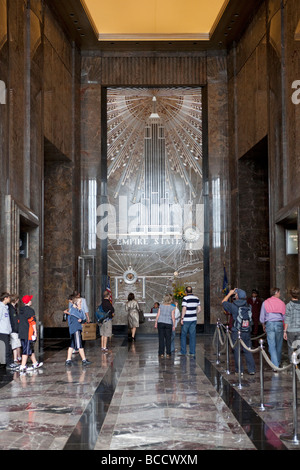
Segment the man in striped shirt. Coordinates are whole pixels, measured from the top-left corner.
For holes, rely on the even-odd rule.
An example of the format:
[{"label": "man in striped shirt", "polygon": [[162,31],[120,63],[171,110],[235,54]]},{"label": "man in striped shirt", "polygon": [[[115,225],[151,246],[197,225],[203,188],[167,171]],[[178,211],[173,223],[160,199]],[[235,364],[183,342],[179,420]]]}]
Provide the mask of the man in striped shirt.
[{"label": "man in striped shirt", "polygon": [[201,307],[199,298],[192,293],[192,287],[188,286],[186,289],[186,294],[182,302],[181,325],[182,325],[181,332],[181,348],[180,355],[186,355],[186,344],[187,336],[189,333],[189,353],[191,356],[195,356],[196,342],[196,336],[197,314],[201,312]]}]

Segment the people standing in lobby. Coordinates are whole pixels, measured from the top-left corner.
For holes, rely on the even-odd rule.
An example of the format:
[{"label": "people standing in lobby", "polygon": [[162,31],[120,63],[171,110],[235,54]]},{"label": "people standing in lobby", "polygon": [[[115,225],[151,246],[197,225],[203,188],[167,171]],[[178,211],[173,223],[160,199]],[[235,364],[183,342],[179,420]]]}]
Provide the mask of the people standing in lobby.
[{"label": "people standing in lobby", "polygon": [[247,301],[248,304],[251,305],[252,311],[252,333],[253,337],[258,335],[259,322],[260,312],[262,304],[262,300],[259,297],[259,293],[257,289],[253,289],[251,297],[248,298]]},{"label": "people standing in lobby", "polygon": [[186,294],[183,298],[182,302],[181,323],[182,326],[181,331],[181,346],[180,355],[186,355],[187,349],[187,335],[189,335],[189,356],[195,356],[196,350],[196,336],[197,314],[201,312],[201,307],[199,298],[193,294],[192,287],[188,286],[185,290]]},{"label": "people standing in lobby", "polygon": [[156,317],[155,324],[155,328],[158,328],[159,349],[158,353],[160,357],[164,357],[165,351],[166,351],[167,358],[171,356],[171,342],[172,330],[175,329],[175,308],[172,304],[173,298],[171,294],[167,294],[164,298],[163,304],[160,304]]},{"label": "people standing in lobby", "polygon": [[89,311],[86,300],[84,297],[82,297],[80,292],[74,291],[73,294],[74,298],[79,299],[81,299],[81,307],[82,311],[84,314],[88,323],[90,323],[89,312]]},{"label": "people standing in lobby", "polygon": [[[237,340],[238,336],[239,327],[236,322],[239,312],[239,307],[245,307],[252,308],[247,304],[247,299],[246,292],[241,289],[236,288],[231,290],[230,290],[228,294],[224,297],[222,301],[222,305],[225,311],[232,315],[233,321],[231,331],[231,338],[233,343],[235,344]],[[255,362],[253,356],[253,354],[243,347],[243,352],[245,357],[248,373],[251,375],[255,374]],[[251,326],[249,322],[249,327],[244,330],[240,330],[240,335],[242,340],[245,344],[247,348],[251,348]],[[235,372],[238,373],[239,371],[239,365],[238,361],[239,355],[238,347],[236,346],[233,351],[234,352],[235,368]],[[233,303],[229,301],[230,297],[234,295]],[[241,360],[241,373],[243,373],[243,364]]]},{"label": "people standing in lobby", "polygon": [[300,288],[293,288],[290,290],[291,300],[286,306],[286,311],[284,319],[284,339],[287,340],[288,348],[289,360],[291,361],[293,351],[299,348],[300,344]]},{"label": "people standing in lobby", "polygon": [[[22,347],[22,356],[21,365],[19,369],[21,374],[31,370],[39,368],[43,365],[43,362],[38,362],[34,352],[34,344],[37,338],[36,318],[34,309],[32,307],[32,295],[25,295],[21,298],[24,305],[19,308],[19,336],[21,341]],[[30,357],[32,364],[31,366],[27,366],[28,357]]]},{"label": "people standing in lobby", "polygon": [[[262,304],[260,315],[260,321],[263,326],[263,330],[266,332],[268,345],[271,360],[275,367],[280,367],[283,339],[283,325],[286,308],[285,304],[280,298],[280,288],[275,287],[270,290],[271,297],[265,300]],[[277,372],[275,368],[273,372]]]},{"label": "people standing in lobby", "polygon": [[13,359],[15,364],[21,364],[21,356],[22,352],[21,343],[19,336],[19,327],[18,314],[17,305],[19,300],[19,296],[12,293],[10,302],[8,304],[10,319],[11,324],[12,328],[12,332],[10,336],[11,342],[11,346],[13,355]]},{"label": "people standing in lobby", "polygon": [[10,336],[12,329],[10,321],[8,304],[10,301],[10,293],[5,292],[0,295],[0,340],[4,342],[5,348],[5,361],[7,369],[16,369],[19,367],[13,363],[12,356],[12,352],[10,342]]},{"label": "people standing in lobby", "polygon": [[153,313],[157,313],[159,308],[159,304],[160,306],[159,302],[155,302],[153,306],[154,307],[152,307],[150,312]]},{"label": "people standing in lobby", "polygon": [[176,307],[175,308],[175,329],[172,330],[171,341],[171,353],[173,353],[176,351],[175,347],[176,329],[177,326],[181,317],[181,313],[178,307],[178,302],[173,299],[172,306]]},{"label": "people standing in lobby", "polygon": [[74,350],[78,350],[79,353],[82,360],[82,365],[85,366],[90,364],[91,362],[87,360],[84,349],[82,341],[82,324],[86,319],[85,315],[81,308],[81,299],[76,296],[72,294],[69,298],[69,308],[67,312],[68,316],[69,333],[71,339],[71,343],[68,349],[66,362],[66,366],[72,365],[72,354]]},{"label": "people standing in lobby", "polygon": [[110,294],[106,289],[103,293],[103,298],[102,305],[103,309],[105,312],[109,312],[109,317],[103,321],[103,322],[100,327],[101,345],[101,349],[104,353],[108,351],[107,344],[107,340],[112,337],[112,319],[114,315],[114,308],[112,304],[109,299]]},{"label": "people standing in lobby", "polygon": [[128,327],[131,331],[131,340],[134,342],[136,339],[136,331],[139,326],[139,305],[135,298],[134,294],[129,292],[128,299],[125,305],[125,309],[128,314]]}]

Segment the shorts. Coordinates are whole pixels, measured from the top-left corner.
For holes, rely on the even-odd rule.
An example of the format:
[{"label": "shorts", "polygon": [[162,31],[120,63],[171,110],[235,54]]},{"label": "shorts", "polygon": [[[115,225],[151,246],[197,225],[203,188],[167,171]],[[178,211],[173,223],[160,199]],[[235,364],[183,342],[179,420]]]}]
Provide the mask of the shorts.
[{"label": "shorts", "polygon": [[14,332],[13,331],[10,335],[11,346],[12,350],[16,349],[21,347],[21,341],[20,341],[18,333]]},{"label": "shorts", "polygon": [[81,349],[83,348],[82,339],[81,330],[77,330],[75,333],[71,334],[71,343],[70,347],[76,350]]},{"label": "shorts", "polygon": [[100,327],[100,335],[104,337],[111,337],[112,335],[112,320],[105,320]]},{"label": "shorts", "polygon": [[34,351],[33,342],[29,340],[25,340],[23,339],[21,340],[22,350],[22,354],[25,355],[31,356]]}]

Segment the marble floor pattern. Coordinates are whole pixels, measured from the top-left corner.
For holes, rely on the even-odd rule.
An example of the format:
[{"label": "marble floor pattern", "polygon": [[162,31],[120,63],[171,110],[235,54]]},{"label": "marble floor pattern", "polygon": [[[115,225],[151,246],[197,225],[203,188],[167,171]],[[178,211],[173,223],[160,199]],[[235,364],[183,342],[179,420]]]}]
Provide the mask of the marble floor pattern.
[{"label": "marble floor pattern", "polygon": [[[113,336],[108,354],[100,351],[100,339],[85,342],[86,355],[93,363],[84,369],[78,356],[74,355],[73,366],[66,368],[65,363],[68,340],[45,340],[41,346],[40,359],[44,361],[43,368],[25,375],[0,369],[0,450],[54,450],[143,451],[254,450],[299,450],[300,446],[281,439],[282,433],[293,433],[292,376],[290,371],[275,374],[268,364],[264,363],[264,395],[266,411],[259,411],[260,392],[259,355],[255,355],[257,373],[253,376],[244,373],[241,389],[235,374],[226,374],[224,353],[220,358],[220,364],[216,364],[216,352],[212,344],[212,336],[197,336],[197,348],[196,357],[182,357],[177,354],[170,358],[158,358],[157,337],[138,337],[136,343],[130,343],[123,336]],[[230,368],[233,372],[233,361],[230,355]]]}]

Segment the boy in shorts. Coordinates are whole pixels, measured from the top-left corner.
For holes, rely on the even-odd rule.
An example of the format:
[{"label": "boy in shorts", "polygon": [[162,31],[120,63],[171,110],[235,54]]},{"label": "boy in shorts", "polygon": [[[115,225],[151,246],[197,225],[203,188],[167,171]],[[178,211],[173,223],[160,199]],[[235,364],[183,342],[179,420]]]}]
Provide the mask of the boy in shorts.
[{"label": "boy in shorts", "polygon": [[82,342],[82,334],[81,336],[82,328],[82,323],[86,318],[81,308],[81,299],[76,298],[73,294],[69,298],[69,309],[64,312],[68,314],[68,320],[69,330],[71,341],[70,347],[68,349],[66,364],[66,366],[70,366],[72,363],[71,359],[72,357],[73,350],[78,350],[84,366],[92,363],[86,359],[84,350]]},{"label": "boy in shorts", "polygon": [[[30,370],[34,370],[42,366],[44,364],[38,362],[34,353],[34,343],[37,337],[36,320],[34,309],[31,307],[32,303],[32,295],[25,295],[22,299],[24,306],[20,307],[19,312],[19,337],[21,341],[22,347],[22,357],[20,369],[19,368],[20,373],[24,373]],[[32,362],[32,366],[27,366],[27,362],[29,355]]]}]

